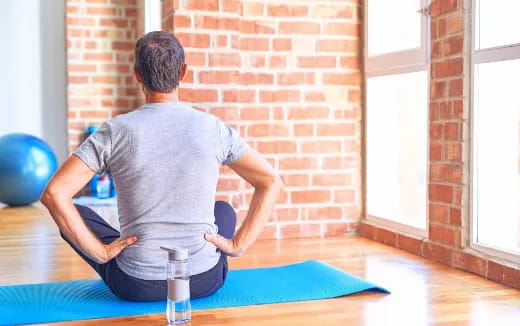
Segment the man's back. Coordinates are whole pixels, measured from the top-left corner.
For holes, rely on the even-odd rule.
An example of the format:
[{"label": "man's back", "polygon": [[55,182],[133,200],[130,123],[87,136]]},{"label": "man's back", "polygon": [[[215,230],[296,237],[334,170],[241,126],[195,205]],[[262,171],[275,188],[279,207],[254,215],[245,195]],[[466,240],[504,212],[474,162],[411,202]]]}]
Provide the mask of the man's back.
[{"label": "man's back", "polygon": [[166,254],[160,250],[159,246],[176,246],[188,249],[191,256],[191,274],[203,273],[216,264],[220,256],[214,245],[204,240],[204,233],[216,234],[213,211],[220,164],[233,163],[245,150],[247,146],[234,131],[214,116],[197,111],[186,105],[176,102],[148,104],[132,112],[108,121],[75,152],[89,167],[98,172],[109,170],[113,176],[118,195],[118,207],[122,238],[134,235],[140,240],[135,244],[125,249],[116,259],[120,268],[129,275],[143,279],[165,279]]}]

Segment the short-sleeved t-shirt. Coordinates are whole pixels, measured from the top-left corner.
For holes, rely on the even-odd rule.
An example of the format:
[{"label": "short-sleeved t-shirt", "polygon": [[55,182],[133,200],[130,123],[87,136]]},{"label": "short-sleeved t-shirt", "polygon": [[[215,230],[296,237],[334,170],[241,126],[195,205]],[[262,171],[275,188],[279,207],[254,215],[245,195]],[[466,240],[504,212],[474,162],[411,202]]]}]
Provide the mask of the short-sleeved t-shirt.
[{"label": "short-sleeved t-shirt", "polygon": [[126,248],[116,258],[118,266],[128,275],[147,280],[166,280],[166,269],[167,255],[159,246],[181,247],[188,250],[190,255],[190,271],[192,275],[204,272],[216,265],[221,254],[214,245],[204,240],[204,233],[216,234],[217,230],[214,214],[214,204],[220,165],[234,163],[249,147],[235,130],[215,116],[199,111],[179,102],[147,104],[127,114],[120,115],[106,122],[81,145],[73,154],[80,158],[87,166],[98,173],[110,170],[118,194],[117,199],[121,238],[137,235],[138,242]]}]

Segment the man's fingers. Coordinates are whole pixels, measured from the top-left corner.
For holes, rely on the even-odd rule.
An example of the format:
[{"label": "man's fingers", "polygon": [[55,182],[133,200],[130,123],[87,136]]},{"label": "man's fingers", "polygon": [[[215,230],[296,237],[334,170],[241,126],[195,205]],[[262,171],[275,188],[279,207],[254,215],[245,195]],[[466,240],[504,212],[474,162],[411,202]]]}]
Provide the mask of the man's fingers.
[{"label": "man's fingers", "polygon": [[117,256],[122,250],[131,245],[137,242],[137,237],[133,236],[132,236],[125,239],[118,239],[108,245],[107,248],[109,259],[109,260]]}]

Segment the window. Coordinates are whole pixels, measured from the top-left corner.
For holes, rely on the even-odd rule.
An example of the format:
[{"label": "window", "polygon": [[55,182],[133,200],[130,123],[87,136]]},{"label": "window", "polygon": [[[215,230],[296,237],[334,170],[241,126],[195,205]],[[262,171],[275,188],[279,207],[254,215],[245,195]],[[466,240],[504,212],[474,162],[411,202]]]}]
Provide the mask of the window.
[{"label": "window", "polygon": [[153,31],[161,31],[161,0],[145,0],[144,3],[145,8],[144,9],[144,32],[147,33]]},{"label": "window", "polygon": [[367,82],[366,145],[366,184],[367,188],[366,201],[367,219],[380,224],[398,224],[400,228],[413,233],[425,234],[427,216],[428,100],[428,17],[420,13],[419,9],[427,6],[427,1],[398,0],[394,1],[380,0],[368,0],[366,11],[367,20],[365,33],[367,41],[365,50]]},{"label": "window", "polygon": [[518,95],[518,85],[520,85],[520,20],[516,17],[520,7],[519,1],[500,1],[499,6],[496,0],[473,0],[474,20],[472,61],[473,67],[472,167],[472,245],[478,249],[496,251],[502,256],[508,255],[517,261],[520,253],[520,99]]}]

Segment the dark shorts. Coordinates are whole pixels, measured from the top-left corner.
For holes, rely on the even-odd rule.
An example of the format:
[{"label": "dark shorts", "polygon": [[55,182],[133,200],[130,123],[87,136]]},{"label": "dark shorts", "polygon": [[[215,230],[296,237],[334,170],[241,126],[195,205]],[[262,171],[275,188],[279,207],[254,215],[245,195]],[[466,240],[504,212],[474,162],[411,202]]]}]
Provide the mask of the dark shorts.
[{"label": "dark shorts", "polygon": [[[67,239],[62,233],[63,239],[68,242],[75,251],[97,272],[108,287],[114,294],[123,299],[131,301],[159,301],[166,300],[167,292],[167,284],[166,280],[145,280],[133,277],[127,274],[121,270],[114,259],[104,264],[99,264],[90,258],[86,256]],[[209,270],[203,273],[190,276],[190,293],[192,298],[197,298],[210,295],[217,291],[224,283],[228,270],[227,255],[222,254],[217,264]],[[119,232],[113,228],[91,209],[80,205],[75,206],[88,227],[96,234],[101,241],[106,244],[110,243],[119,237]],[[227,203],[223,201],[217,201],[215,204],[215,222],[218,227],[218,233],[227,238],[233,238],[236,224],[236,215],[232,207]]]}]

